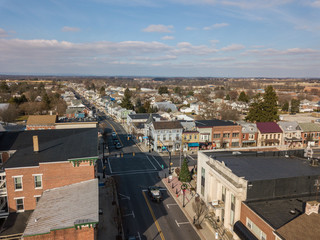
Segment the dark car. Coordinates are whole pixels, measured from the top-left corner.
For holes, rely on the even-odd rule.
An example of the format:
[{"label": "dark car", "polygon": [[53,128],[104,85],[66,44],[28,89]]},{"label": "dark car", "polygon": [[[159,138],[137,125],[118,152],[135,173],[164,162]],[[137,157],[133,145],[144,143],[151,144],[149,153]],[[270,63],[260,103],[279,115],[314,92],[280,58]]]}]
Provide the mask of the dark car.
[{"label": "dark car", "polygon": [[156,201],[158,202],[162,201],[162,195],[159,187],[155,186],[152,186],[148,187],[148,193],[152,201]]},{"label": "dark car", "polygon": [[114,145],[116,145],[120,142],[119,141],[118,139],[114,139],[113,142]]},{"label": "dark car", "polygon": [[119,149],[122,148],[122,144],[121,146],[120,142],[118,142],[115,147],[117,148],[115,149]]}]

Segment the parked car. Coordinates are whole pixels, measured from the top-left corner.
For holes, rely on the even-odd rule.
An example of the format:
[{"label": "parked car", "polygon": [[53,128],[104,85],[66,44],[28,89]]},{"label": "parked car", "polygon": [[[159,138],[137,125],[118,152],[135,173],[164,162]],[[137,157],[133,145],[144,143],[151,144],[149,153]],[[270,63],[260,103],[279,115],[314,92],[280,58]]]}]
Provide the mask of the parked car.
[{"label": "parked car", "polygon": [[162,201],[162,195],[159,187],[155,186],[149,186],[148,189],[148,193],[152,201],[154,201],[158,202]]},{"label": "parked car", "polygon": [[113,142],[114,145],[116,145],[120,142],[119,141],[118,139],[114,139]]},{"label": "parked car", "polygon": [[116,149],[118,149],[122,148],[122,146],[119,141],[116,145]]}]

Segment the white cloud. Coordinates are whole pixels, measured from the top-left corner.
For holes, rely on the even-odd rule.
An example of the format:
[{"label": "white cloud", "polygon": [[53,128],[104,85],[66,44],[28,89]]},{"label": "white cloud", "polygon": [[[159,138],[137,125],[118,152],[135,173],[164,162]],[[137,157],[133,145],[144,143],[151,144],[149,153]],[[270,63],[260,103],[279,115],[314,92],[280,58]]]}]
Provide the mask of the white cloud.
[{"label": "white cloud", "polygon": [[212,62],[217,62],[232,61],[236,59],[237,58],[231,57],[219,57],[215,58],[211,58],[205,59],[205,61]]},{"label": "white cloud", "polygon": [[320,8],[320,0],[316,0],[312,2],[311,1],[311,6],[318,8]]},{"label": "white cloud", "polygon": [[164,36],[160,39],[165,40],[172,40],[176,38],[173,36]]},{"label": "white cloud", "polygon": [[281,50],[270,48],[266,49],[254,49],[245,51],[242,55],[248,55],[253,54],[261,56],[280,55],[286,56],[289,55],[308,55],[320,53],[320,51],[314,49],[306,48],[292,48],[284,50]]},{"label": "white cloud", "polygon": [[185,30],[190,31],[196,30],[198,28],[193,27],[189,27],[189,26],[185,28]]},{"label": "white cloud", "polygon": [[229,24],[227,23],[215,23],[217,24],[212,24],[214,25],[204,27],[203,30],[210,30],[214,29],[221,28],[229,26]]},{"label": "white cloud", "polygon": [[230,51],[237,51],[245,48],[243,45],[239,44],[231,44],[231,45],[221,48],[221,51],[229,52]]},{"label": "white cloud", "polygon": [[79,32],[80,30],[80,28],[72,27],[65,26],[60,30],[63,32]]},{"label": "white cloud", "polygon": [[4,29],[0,28],[0,38],[5,38],[9,36],[8,34]]},{"label": "white cloud", "polygon": [[173,28],[175,28],[171,25],[166,26],[166,25],[159,24],[157,25],[150,25],[141,31],[148,32],[154,32],[165,33],[169,33],[173,32]]}]

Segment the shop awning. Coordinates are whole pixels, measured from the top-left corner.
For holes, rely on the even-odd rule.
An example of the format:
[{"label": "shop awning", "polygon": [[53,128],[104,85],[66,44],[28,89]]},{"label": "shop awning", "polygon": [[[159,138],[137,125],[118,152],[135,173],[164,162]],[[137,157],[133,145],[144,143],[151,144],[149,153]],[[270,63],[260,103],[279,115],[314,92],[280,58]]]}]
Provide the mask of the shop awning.
[{"label": "shop awning", "polygon": [[199,143],[188,143],[188,146],[191,147],[199,147]]},{"label": "shop awning", "polygon": [[258,240],[258,238],[250,232],[242,222],[238,221],[234,224],[233,229],[234,231],[238,236],[241,240]]}]

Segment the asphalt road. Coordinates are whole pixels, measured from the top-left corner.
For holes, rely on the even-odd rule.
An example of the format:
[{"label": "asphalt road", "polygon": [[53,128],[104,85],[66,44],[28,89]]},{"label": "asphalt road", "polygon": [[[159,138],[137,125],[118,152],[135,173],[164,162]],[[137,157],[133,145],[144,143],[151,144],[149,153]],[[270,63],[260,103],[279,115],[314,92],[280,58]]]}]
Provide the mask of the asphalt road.
[{"label": "asphalt road", "polygon": [[[144,153],[134,144],[133,140],[128,140],[126,133],[121,125],[111,120],[110,118],[103,116],[104,121],[107,125],[107,142],[110,154],[106,166],[106,174],[114,176],[117,184],[118,195],[121,211],[123,223],[123,227],[126,239],[134,235],[138,239],[167,239],[172,240],[176,239],[193,240],[200,239],[175,201],[167,191],[158,176],[158,172],[162,170],[162,165],[166,168],[169,162],[168,156],[163,158],[155,153]],[[155,185],[160,186],[163,199],[160,203],[152,202],[147,191],[148,186]],[[111,135],[112,132],[116,132],[119,142],[124,146],[120,149],[116,149]],[[179,166],[179,156],[174,156],[173,159],[174,166]],[[192,166],[194,162],[189,162]]]}]

